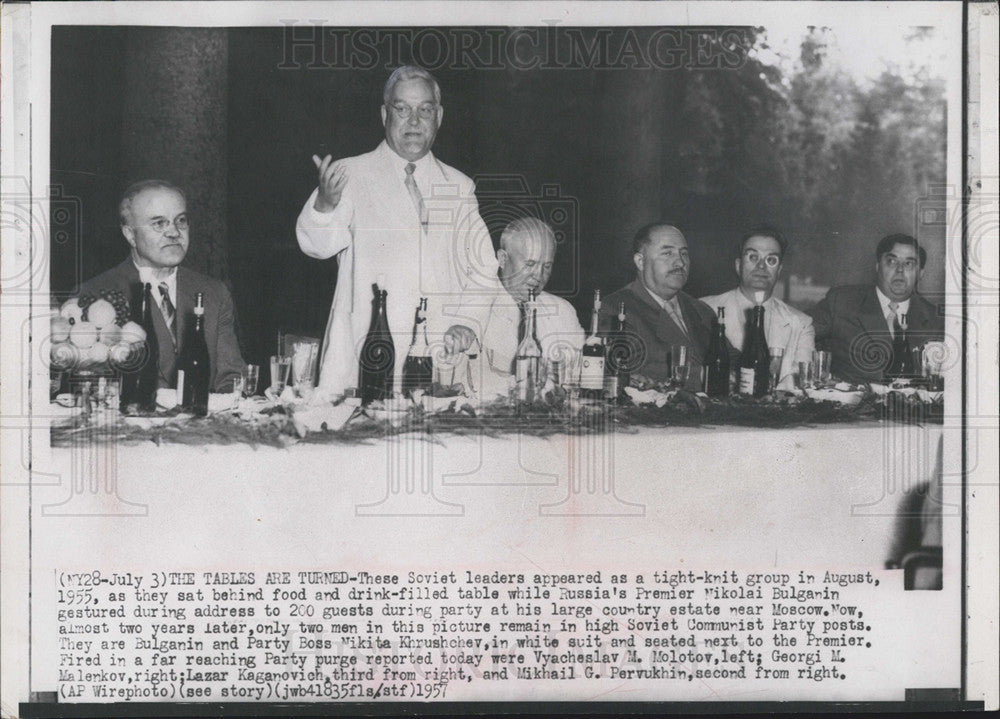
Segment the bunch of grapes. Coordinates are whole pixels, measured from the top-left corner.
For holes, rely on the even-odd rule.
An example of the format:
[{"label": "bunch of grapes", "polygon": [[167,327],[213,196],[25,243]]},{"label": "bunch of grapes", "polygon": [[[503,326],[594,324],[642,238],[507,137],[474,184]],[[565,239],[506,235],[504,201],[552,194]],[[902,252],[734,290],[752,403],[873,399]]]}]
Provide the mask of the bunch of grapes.
[{"label": "bunch of grapes", "polygon": [[111,303],[115,309],[116,315],[115,324],[122,326],[130,320],[130,304],[124,292],[117,290],[101,289],[96,296],[89,294],[83,294],[79,296],[78,303],[83,313],[82,318],[88,321],[87,308],[98,299],[103,299]]}]

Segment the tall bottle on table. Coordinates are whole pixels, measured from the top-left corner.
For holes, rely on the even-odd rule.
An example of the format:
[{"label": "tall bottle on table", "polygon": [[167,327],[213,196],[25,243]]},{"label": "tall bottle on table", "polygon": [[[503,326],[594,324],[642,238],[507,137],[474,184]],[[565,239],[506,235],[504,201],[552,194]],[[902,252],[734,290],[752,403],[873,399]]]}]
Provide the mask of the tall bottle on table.
[{"label": "tall bottle on table", "polygon": [[717,307],[717,319],[713,326],[713,332],[707,352],[704,367],[704,382],[703,391],[710,397],[727,397],[730,392],[730,361],[728,349],[726,342],[725,307]]},{"label": "tall bottle on table", "polygon": [[770,354],[764,330],[764,307],[758,303],[752,310],[750,323],[747,328],[745,344],[740,360],[739,373],[739,390],[740,394],[757,398],[765,397],[769,392],[770,378]]},{"label": "tall bottle on table", "polygon": [[530,291],[528,301],[525,308],[525,331],[515,353],[513,372],[515,379],[515,392],[516,400],[521,403],[531,403],[538,400],[540,389],[539,382],[542,353],[536,332],[537,311],[535,291]]},{"label": "tall bottle on table", "polygon": [[915,376],[915,372],[911,345],[908,335],[908,321],[906,313],[898,316],[898,323],[894,331],[891,361],[884,374],[887,380],[907,379]]},{"label": "tall bottle on table", "polygon": [[379,288],[379,284],[373,284],[373,306],[372,317],[368,333],[362,346],[360,361],[359,386],[363,405],[392,398],[393,392],[395,360],[395,350],[387,316],[387,291]]},{"label": "tall bottle on table", "polygon": [[194,323],[182,347],[177,366],[177,398],[182,407],[191,411],[198,416],[205,416],[208,412],[209,385],[211,375],[210,362],[204,327],[205,311],[203,293],[198,292],[194,309]]},{"label": "tall bottle on table", "polygon": [[159,379],[159,346],[153,318],[154,301],[152,297],[151,285],[140,283],[132,286],[132,320],[142,327],[146,336],[141,355],[129,363],[129,367],[121,373],[120,410],[124,413],[151,413],[156,411],[156,397]]},{"label": "tall bottle on table", "polygon": [[403,394],[410,395],[416,390],[429,390],[433,381],[433,369],[432,356],[427,336],[426,321],[427,299],[422,297],[416,309],[411,342],[408,353],[403,366],[402,387]]},{"label": "tall bottle on table", "polygon": [[621,302],[618,309],[617,320],[615,328],[606,344],[605,363],[605,371],[606,375],[605,388],[607,398],[612,402],[623,400],[627,397],[624,389],[630,385],[630,371],[632,360],[632,345],[629,341],[626,328],[627,318],[625,303]]},{"label": "tall bottle on table", "polygon": [[600,290],[595,290],[593,308],[591,318],[590,330],[582,348],[580,387],[580,396],[592,399],[599,399],[604,398],[606,365],[606,345],[604,339],[599,333],[599,314],[601,307]]}]

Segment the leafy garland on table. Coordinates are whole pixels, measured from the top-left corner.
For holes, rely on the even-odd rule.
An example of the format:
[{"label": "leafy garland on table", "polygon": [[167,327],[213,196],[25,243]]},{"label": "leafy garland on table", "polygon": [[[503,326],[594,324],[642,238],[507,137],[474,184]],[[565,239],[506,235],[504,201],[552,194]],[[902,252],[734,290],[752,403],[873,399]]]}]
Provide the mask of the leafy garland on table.
[{"label": "leafy garland on table", "polygon": [[339,430],[312,432],[302,439],[296,436],[287,410],[278,406],[246,419],[223,412],[199,419],[173,411],[164,415],[175,420],[137,426],[129,422],[87,423],[78,417],[68,424],[54,425],[51,430],[52,446],[65,447],[96,439],[132,444],[150,442],[157,444],[214,445],[237,444],[255,446],[285,447],[295,444],[362,444],[405,432],[422,431],[431,439],[436,435],[504,437],[513,434],[542,437],[570,432],[583,433],[604,431],[604,422],[614,422],[615,431],[631,432],[646,427],[672,427],[733,426],[775,429],[830,424],[884,421],[930,423],[941,423],[940,403],[926,405],[894,392],[882,397],[869,393],[855,407],[833,402],[788,397],[783,400],[763,402],[735,396],[720,401],[680,390],[664,406],[584,404],[572,409],[565,397],[550,393],[546,402],[513,407],[503,401],[485,406],[478,412],[458,397],[449,412],[428,413],[416,405],[397,425],[359,415]]}]

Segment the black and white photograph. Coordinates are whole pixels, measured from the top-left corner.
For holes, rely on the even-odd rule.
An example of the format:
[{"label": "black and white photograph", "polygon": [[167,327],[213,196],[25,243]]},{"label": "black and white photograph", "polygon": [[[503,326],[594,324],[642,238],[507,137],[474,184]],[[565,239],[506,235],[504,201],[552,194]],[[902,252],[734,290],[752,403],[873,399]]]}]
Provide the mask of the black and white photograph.
[{"label": "black and white photograph", "polygon": [[420,714],[761,712],[997,709],[997,417],[998,202],[995,3],[435,2],[29,2],[3,5],[0,410],[2,717]]}]

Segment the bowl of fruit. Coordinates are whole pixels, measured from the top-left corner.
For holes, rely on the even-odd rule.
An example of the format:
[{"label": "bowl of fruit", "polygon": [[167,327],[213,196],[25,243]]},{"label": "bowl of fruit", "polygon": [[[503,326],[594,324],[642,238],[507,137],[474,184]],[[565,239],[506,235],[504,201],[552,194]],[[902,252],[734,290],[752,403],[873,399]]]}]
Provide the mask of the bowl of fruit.
[{"label": "bowl of fruit", "polygon": [[72,380],[115,375],[120,372],[138,368],[144,358],[146,334],[142,326],[130,319],[128,300],[123,292],[116,290],[102,290],[95,295],[82,295],[64,302],[56,315],[51,318],[50,331],[50,367],[56,373],[67,373]]}]

